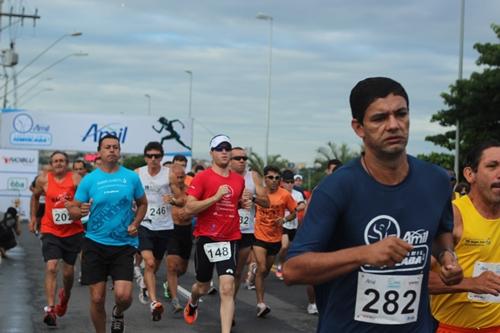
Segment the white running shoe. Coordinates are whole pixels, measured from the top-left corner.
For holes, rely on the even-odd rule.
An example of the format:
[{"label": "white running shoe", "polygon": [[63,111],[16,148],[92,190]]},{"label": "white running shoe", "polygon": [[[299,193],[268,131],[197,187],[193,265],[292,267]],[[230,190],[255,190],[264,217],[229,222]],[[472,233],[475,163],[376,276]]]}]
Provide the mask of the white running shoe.
[{"label": "white running shoe", "polygon": [[310,303],[309,305],[308,303],[307,309],[307,313],[311,315],[316,315],[318,314],[318,310],[316,304],[317,303]]},{"label": "white running shoe", "polygon": [[141,288],[141,292],[139,294],[139,301],[143,304],[148,304],[149,302],[149,298],[148,293],[146,288]]}]

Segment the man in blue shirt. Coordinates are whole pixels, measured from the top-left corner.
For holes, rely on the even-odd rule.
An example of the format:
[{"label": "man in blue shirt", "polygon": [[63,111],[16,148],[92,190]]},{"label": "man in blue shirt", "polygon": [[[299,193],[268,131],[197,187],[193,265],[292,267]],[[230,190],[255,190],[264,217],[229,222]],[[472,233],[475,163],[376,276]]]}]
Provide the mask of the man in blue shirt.
[{"label": "man in blue shirt", "polygon": [[119,140],[116,136],[108,134],[99,139],[98,149],[102,162],[101,166],[85,177],[80,184],[75,195],[75,200],[68,207],[73,218],[79,218],[86,215],[90,212],[84,243],[82,247],[82,284],[89,285],[91,298],[90,311],[92,320],[97,333],[104,333],[106,320],[105,305],[106,283],[108,275],[112,277],[116,303],[112,312],[111,332],[119,333],[124,331],[124,325],[123,312],[132,304],[133,257],[138,248],[137,230],[146,213],[147,201],[141,181],[136,173],[123,167],[118,164],[120,156],[120,145]]},{"label": "man in blue shirt", "polygon": [[351,125],[356,134],[363,140],[364,152],[361,158],[352,161],[328,177],[315,189],[305,218],[288,253],[289,258],[284,267],[285,282],[315,284],[319,314],[318,332],[432,332],[432,320],[429,309],[427,288],[431,250],[434,241],[437,255],[442,264],[441,279],[447,284],[458,283],[462,277],[462,271],[453,254],[451,194],[448,177],[443,169],[405,154],[409,131],[409,118],[408,97],[403,87],[393,79],[377,77],[362,80],[351,90],[350,101],[353,119]]}]

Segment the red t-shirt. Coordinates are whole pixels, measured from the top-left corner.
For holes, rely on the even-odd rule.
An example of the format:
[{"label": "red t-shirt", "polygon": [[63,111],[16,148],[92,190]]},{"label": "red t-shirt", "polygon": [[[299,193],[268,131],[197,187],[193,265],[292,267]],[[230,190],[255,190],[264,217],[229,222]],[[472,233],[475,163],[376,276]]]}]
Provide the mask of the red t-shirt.
[{"label": "red t-shirt", "polygon": [[224,177],[216,173],[210,168],[209,168],[195,175],[187,191],[188,195],[192,196],[201,201],[215,195],[221,185],[229,185],[230,189],[230,193],[208,208],[197,215],[197,220],[193,234],[196,237],[201,236],[205,236],[217,241],[222,241],[237,240],[241,238],[238,209],[240,200],[245,186],[243,177],[234,172],[230,171],[228,177]]},{"label": "red t-shirt", "polygon": [[80,220],[74,221],[70,221],[68,212],[65,208],[65,202],[73,200],[76,189],[76,187],[73,181],[73,176],[72,172],[68,172],[60,183],[56,181],[51,171],[47,175],[47,190],[45,194],[46,198],[44,215],[41,221],[41,233],[47,233],[52,234],[58,237],[68,237],[83,232],[83,227]]}]

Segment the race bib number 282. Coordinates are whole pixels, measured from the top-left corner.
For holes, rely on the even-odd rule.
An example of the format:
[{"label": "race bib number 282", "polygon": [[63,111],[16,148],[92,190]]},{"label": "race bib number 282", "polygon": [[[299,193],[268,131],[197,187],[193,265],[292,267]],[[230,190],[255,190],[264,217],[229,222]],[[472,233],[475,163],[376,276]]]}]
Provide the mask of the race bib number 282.
[{"label": "race bib number 282", "polygon": [[384,275],[359,272],[355,310],[355,315],[354,319],[358,321],[380,324],[391,325],[405,324],[417,321],[422,281],[423,277],[422,274],[414,275]]}]

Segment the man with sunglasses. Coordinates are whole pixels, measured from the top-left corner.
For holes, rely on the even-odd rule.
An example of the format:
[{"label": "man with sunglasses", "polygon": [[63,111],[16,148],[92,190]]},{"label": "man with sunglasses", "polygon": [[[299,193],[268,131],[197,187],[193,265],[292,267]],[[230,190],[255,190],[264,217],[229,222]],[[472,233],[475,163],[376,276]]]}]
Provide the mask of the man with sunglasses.
[{"label": "man with sunglasses", "polygon": [[[253,250],[257,264],[257,270],[255,280],[257,303],[257,317],[263,317],[268,314],[271,310],[264,302],[264,280],[270,270],[281,247],[282,236],[283,232],[283,224],[295,219],[297,203],[289,192],[280,186],[282,177],[279,168],[272,166],[266,166],[263,171],[265,185],[268,191],[270,206],[266,209],[257,205],[255,223],[255,242],[253,245]],[[287,216],[284,215],[287,209],[291,213]]]},{"label": "man with sunglasses", "polygon": [[198,299],[209,291],[214,265],[219,276],[220,301],[221,333],[230,333],[234,312],[234,301],[235,283],[234,278],[238,253],[237,244],[241,236],[238,211],[240,207],[249,209],[251,205],[251,197],[244,195],[245,182],[242,176],[230,170],[230,162],[232,146],[229,137],[221,134],[212,138],[209,143],[212,166],[196,175],[188,189],[186,208],[186,214],[196,214],[198,219],[194,229],[195,243],[196,281],[191,288],[191,296],[184,309],[184,318],[187,324],[193,324],[197,318]]},{"label": "man with sunglasses", "polygon": [[161,163],[164,153],[162,145],[158,142],[153,141],[148,143],[144,149],[144,157],[147,165],[139,168],[135,170],[140,178],[144,188],[148,203],[147,212],[138,230],[139,240],[139,249],[142,257],[145,263],[144,276],[144,280],[147,290],[148,296],[151,300],[150,309],[153,321],[159,321],[164,309],[156,294],[156,279],[155,274],[163,258],[166,251],[169,238],[174,228],[174,224],[171,210],[173,205],[179,204],[174,197],[173,192],[179,192],[175,178],[172,182],[169,168],[163,167]]},{"label": "man with sunglasses", "polygon": [[247,195],[252,197],[253,204],[250,209],[239,208],[240,228],[242,237],[238,245],[238,252],[239,252],[235,277],[235,298],[241,282],[241,275],[252,249],[252,246],[255,240],[254,234],[255,204],[265,208],[269,207],[269,201],[266,188],[263,185],[262,177],[255,171],[248,170],[247,163],[248,158],[245,149],[238,147],[233,147],[232,152],[231,162],[230,166],[233,171],[241,175],[245,181],[245,191]]}]

